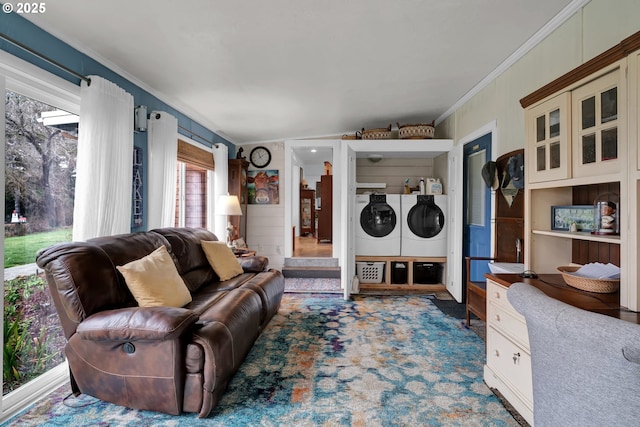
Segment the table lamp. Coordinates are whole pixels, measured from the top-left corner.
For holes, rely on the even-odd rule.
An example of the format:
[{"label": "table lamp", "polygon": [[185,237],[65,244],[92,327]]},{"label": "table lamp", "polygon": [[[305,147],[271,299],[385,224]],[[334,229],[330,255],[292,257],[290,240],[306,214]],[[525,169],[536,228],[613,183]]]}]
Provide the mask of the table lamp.
[{"label": "table lamp", "polygon": [[216,213],[219,215],[223,215],[227,216],[228,223],[227,226],[227,245],[232,247],[232,241],[234,234],[235,228],[229,219],[230,216],[242,216],[242,210],[239,201],[238,196],[232,195],[226,194],[228,195],[221,195],[218,200],[216,207]]}]

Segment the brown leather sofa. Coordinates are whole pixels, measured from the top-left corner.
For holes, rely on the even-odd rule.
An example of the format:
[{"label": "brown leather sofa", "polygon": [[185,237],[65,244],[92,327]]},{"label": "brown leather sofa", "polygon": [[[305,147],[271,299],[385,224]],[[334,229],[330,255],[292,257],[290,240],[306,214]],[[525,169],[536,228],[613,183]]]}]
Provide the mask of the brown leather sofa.
[{"label": "brown leather sofa", "polygon": [[[204,229],[165,228],[146,232],[97,238],[88,241],[59,244],[43,250],[37,255],[37,264],[44,269],[67,341],[65,352],[69,365],[72,390],[76,395],[82,393],[126,407],[158,411],[170,414],[195,411],[201,417],[208,416],[263,329],[278,310],[284,291],[284,278],[278,270],[267,270],[268,261],[264,256],[249,257],[242,260],[243,274],[222,282],[209,264],[200,244],[200,240],[217,240],[215,235]],[[192,296],[192,302],[181,308],[165,307],[139,307],[116,267],[143,257],[165,244]]]}]

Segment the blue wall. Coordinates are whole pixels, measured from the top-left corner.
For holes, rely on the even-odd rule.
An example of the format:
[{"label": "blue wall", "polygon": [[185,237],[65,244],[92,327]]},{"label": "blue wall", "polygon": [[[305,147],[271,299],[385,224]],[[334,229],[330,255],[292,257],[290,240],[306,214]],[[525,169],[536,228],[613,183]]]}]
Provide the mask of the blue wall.
[{"label": "blue wall", "polygon": [[[116,84],[131,94],[134,98],[134,105],[146,105],[149,113],[154,110],[165,111],[173,115],[177,118],[179,126],[183,127],[206,139],[206,141],[180,129],[179,133],[210,147],[212,142],[226,144],[229,148],[229,156],[233,158],[235,151],[235,145],[180,112],[93,59],[73,48],[15,13],[0,13],[0,31],[12,39],[30,48],[84,76],[93,75],[98,75]],[[44,61],[4,40],[0,40],[0,49],[33,64],[75,84],[80,85],[80,79]],[[134,146],[142,148],[144,155],[143,160],[146,184],[147,158],[147,132],[135,132],[134,137]],[[143,185],[144,215],[144,225],[133,229],[134,231],[146,229],[147,218],[146,185]]]}]

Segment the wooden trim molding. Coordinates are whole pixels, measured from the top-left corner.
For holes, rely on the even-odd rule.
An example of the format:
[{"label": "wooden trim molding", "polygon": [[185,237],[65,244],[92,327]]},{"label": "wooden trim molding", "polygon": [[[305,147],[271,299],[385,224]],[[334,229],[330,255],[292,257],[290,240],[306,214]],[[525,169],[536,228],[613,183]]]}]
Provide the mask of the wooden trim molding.
[{"label": "wooden trim molding", "polygon": [[212,153],[197,147],[182,140],[178,139],[177,160],[210,170],[214,170],[214,161]]},{"label": "wooden trim molding", "polygon": [[524,109],[571,85],[613,63],[624,58],[636,50],[640,49],[640,31],[623,40],[617,45],[563,75],[544,86],[521,99],[520,104]]}]

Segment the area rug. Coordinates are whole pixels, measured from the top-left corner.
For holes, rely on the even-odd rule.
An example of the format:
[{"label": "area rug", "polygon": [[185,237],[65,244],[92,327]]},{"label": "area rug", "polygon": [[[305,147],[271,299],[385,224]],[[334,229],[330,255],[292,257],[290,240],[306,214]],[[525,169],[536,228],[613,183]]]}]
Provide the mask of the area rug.
[{"label": "area rug", "polygon": [[341,288],[340,279],[334,278],[297,278],[287,277],[285,280],[285,293],[328,293],[341,294],[344,292]]},{"label": "area rug", "polygon": [[207,419],[198,419],[195,414],[171,416],[153,412],[128,409],[82,396],[61,401],[68,389],[68,385],[43,402],[36,404],[7,422],[6,426],[131,426],[465,426],[519,426],[483,381],[484,343],[475,333],[461,326],[459,321],[443,314],[427,296],[355,296],[349,301],[334,295],[285,294],[281,308],[261,336],[230,384],[219,405]]}]

